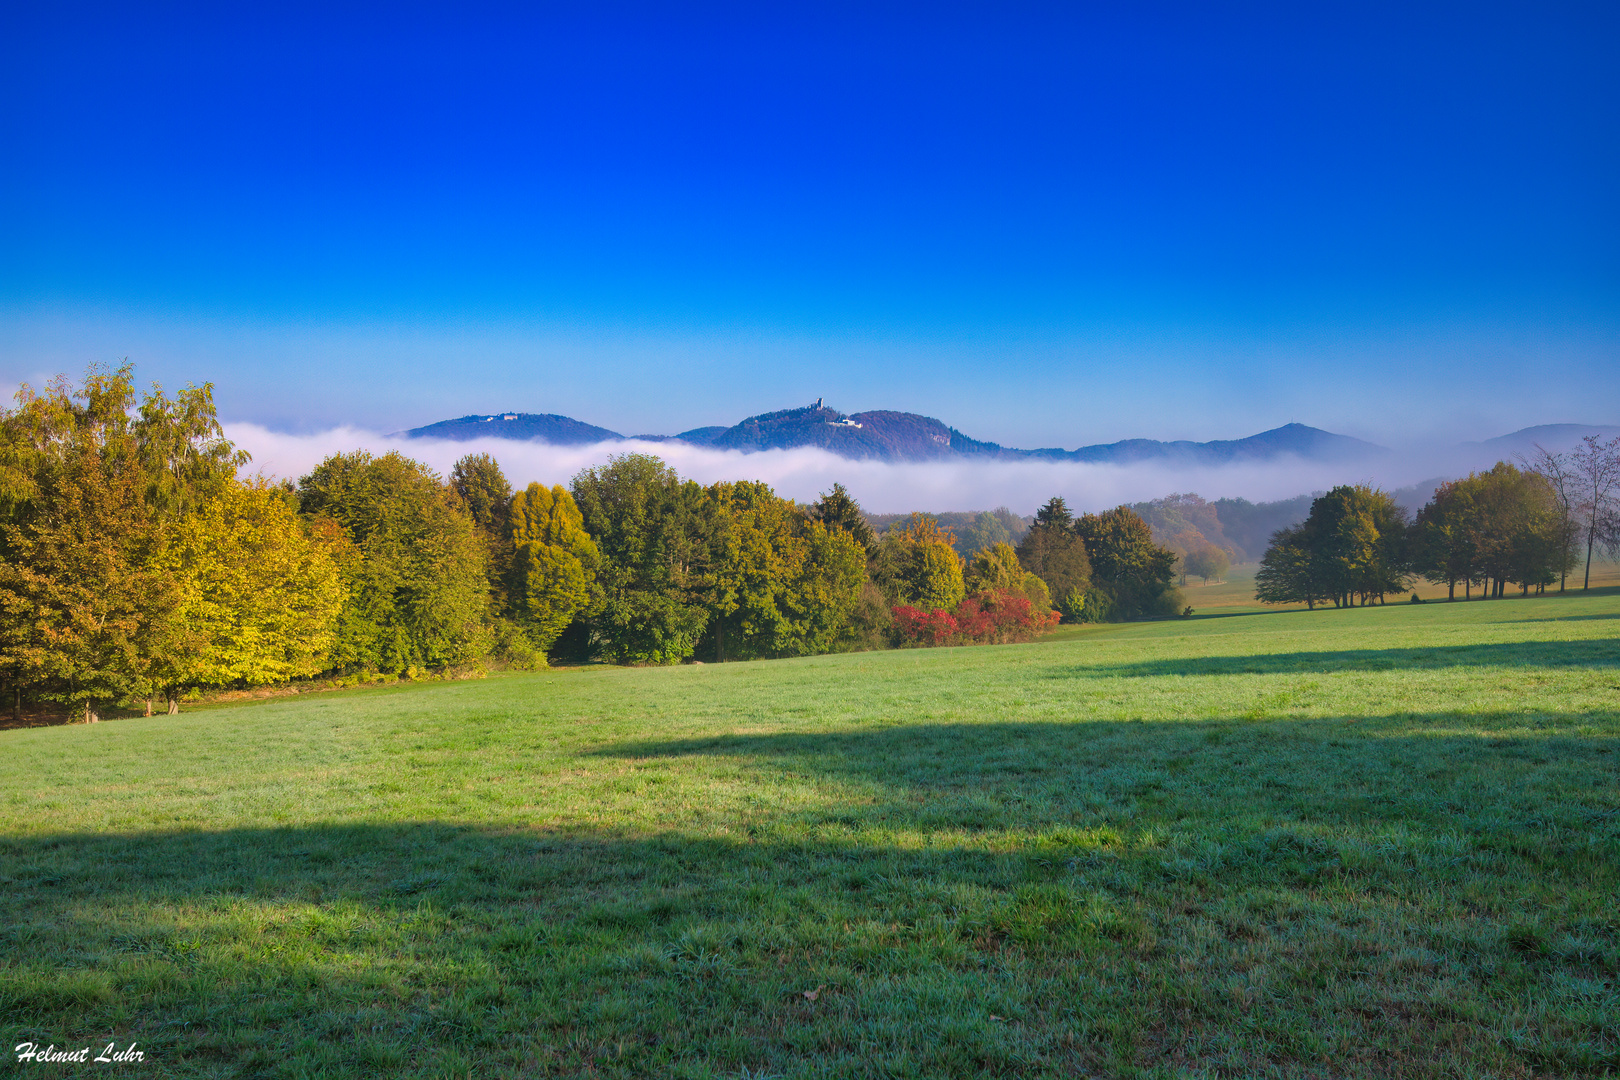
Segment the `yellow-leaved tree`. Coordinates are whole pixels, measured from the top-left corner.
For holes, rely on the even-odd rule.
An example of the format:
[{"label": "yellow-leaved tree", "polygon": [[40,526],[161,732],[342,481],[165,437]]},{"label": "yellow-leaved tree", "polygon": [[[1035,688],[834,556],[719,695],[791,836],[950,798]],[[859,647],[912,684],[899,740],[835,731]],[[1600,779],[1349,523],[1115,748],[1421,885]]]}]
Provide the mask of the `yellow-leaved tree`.
[{"label": "yellow-leaved tree", "polygon": [[534,482],[514,496],[509,514],[514,553],[510,593],[513,612],[540,651],[548,650],[575,617],[589,605],[595,593],[600,560],[599,549],[584,528],[583,516],[568,490],[559,484],[549,488]]},{"label": "yellow-leaved tree", "polygon": [[199,649],[175,663],[170,690],[181,686],[273,683],[313,675],[325,669],[347,592],[332,544],[309,530],[294,508],[292,492],[257,479],[244,483],[234,482],[180,523],[166,557],[181,586],[180,621],[199,642]]},{"label": "yellow-leaved tree", "polygon": [[1024,569],[1019,560],[1017,552],[1011,545],[1003,542],[981,550],[974,555],[966,576],[966,588],[973,592],[985,590],[1026,596],[1039,611],[1052,609],[1051,595],[1047,585],[1039,576]]}]

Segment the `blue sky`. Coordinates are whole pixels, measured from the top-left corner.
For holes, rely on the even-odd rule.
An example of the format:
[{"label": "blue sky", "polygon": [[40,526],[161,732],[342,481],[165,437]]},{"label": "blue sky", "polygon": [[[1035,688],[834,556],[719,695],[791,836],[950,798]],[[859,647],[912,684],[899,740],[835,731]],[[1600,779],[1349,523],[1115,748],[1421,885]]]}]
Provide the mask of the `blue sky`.
[{"label": "blue sky", "polygon": [[560,412],[627,433],[668,432],[824,398],[840,408],[918,410],[1007,445],[1078,445],[1124,437],[1235,437],[1294,420],[1375,439],[1478,438],[1541,422],[1620,423],[1620,68],[1611,54],[1620,20],[1612,6],[1097,6],[402,6],[385,13],[277,5],[94,7],[11,4],[0,22],[0,377],[12,382],[129,357],[145,380],[214,381],[224,416],[300,432],[347,423],[388,431],[478,410]]}]

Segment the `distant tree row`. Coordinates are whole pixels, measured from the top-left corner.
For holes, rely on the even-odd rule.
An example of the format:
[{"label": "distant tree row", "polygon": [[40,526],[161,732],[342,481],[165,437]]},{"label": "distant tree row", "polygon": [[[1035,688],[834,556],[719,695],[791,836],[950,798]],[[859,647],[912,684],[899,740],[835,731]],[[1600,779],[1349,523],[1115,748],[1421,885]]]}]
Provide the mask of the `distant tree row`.
[{"label": "distant tree row", "polygon": [[1500,461],[1492,469],[1440,485],[1412,521],[1389,494],[1362,485],[1338,487],[1313,500],[1304,522],[1275,531],[1256,576],[1256,597],[1265,602],[1356,606],[1407,592],[1415,576],[1446,585],[1453,600],[1460,584],[1466,600],[1477,586],[1488,597],[1503,597],[1511,584],[1523,594],[1540,593],[1556,582],[1562,591],[1569,573],[1583,563],[1588,586],[1593,552],[1620,553],[1620,437],[1604,443],[1591,436],[1568,456],[1542,451],[1522,468]]}]

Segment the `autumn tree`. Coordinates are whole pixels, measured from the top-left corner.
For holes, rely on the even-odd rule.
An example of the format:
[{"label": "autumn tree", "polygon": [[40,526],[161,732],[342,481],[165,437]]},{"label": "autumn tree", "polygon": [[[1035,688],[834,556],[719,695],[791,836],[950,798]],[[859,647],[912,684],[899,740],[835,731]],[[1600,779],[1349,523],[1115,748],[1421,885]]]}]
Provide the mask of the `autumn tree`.
[{"label": "autumn tree", "polygon": [[512,611],[539,650],[547,652],[570,623],[589,606],[597,592],[597,576],[602,564],[598,547],[585,530],[583,517],[570,492],[559,484],[549,489],[533,482],[513,498],[503,517],[508,521],[510,545],[513,552],[508,590]]},{"label": "autumn tree", "polygon": [[246,457],[226,440],[215,416],[211,386],[189,387],[169,398],[156,385],[138,404],[130,366],[112,370],[92,367],[79,387],[60,377],[38,391],[26,385],[18,391],[16,407],[0,415],[0,614],[0,661],[18,689],[73,704],[90,720],[97,706],[152,694],[198,646],[197,638],[180,619],[182,588],[164,559],[179,523],[222,493]]},{"label": "autumn tree", "polygon": [[337,617],[348,595],[331,538],[314,535],[276,487],[262,480],[230,484],[220,495],[180,522],[164,561],[181,586],[179,620],[196,645],[172,665],[167,680],[171,713],[176,710],[178,690],[184,687],[266,684],[315,675],[330,666]]},{"label": "autumn tree", "polygon": [[953,534],[940,528],[932,517],[914,513],[905,524],[886,532],[872,561],[874,579],[894,606],[905,606],[927,611],[953,609],[966,593],[961,560],[955,551]]},{"label": "autumn tree", "polygon": [[1024,568],[1015,549],[1007,543],[999,543],[977,553],[969,564],[965,578],[966,588],[971,593],[993,592],[1024,596],[1040,610],[1051,610],[1053,606],[1048,586],[1042,578]]},{"label": "autumn tree", "polygon": [[1204,543],[1188,552],[1181,558],[1185,572],[1198,576],[1207,584],[1210,580],[1221,578],[1230,567],[1230,557],[1225,550],[1210,543]]}]

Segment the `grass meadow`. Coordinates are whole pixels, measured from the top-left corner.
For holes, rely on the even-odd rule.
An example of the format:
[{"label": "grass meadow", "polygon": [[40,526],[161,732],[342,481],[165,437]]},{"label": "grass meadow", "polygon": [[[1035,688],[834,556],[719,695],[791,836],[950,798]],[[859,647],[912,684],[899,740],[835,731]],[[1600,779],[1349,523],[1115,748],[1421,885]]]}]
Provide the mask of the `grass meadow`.
[{"label": "grass meadow", "polygon": [[0,1039],[72,1047],[137,1041],[146,1061],[128,1065],[8,1065],[26,1076],[1323,1077],[1561,1077],[1620,1073],[1620,593],[1254,614],[1230,606],[1186,621],[1073,630],[1044,643],[656,669],[585,668],[467,682],[322,693],[163,717],[0,733]]}]

